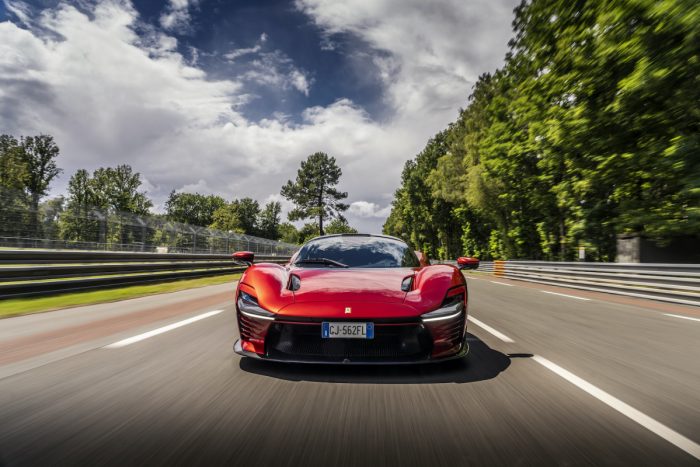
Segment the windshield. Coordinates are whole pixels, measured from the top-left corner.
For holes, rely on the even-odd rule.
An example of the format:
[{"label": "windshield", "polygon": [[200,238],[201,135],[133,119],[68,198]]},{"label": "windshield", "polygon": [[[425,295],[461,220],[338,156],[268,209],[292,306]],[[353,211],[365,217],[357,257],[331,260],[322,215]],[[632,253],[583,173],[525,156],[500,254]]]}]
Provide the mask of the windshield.
[{"label": "windshield", "polygon": [[309,267],[332,267],[339,264],[344,267],[365,268],[381,268],[420,267],[418,259],[413,251],[408,245],[401,241],[389,238],[364,236],[339,236],[314,239],[302,247],[294,263],[298,266]]}]

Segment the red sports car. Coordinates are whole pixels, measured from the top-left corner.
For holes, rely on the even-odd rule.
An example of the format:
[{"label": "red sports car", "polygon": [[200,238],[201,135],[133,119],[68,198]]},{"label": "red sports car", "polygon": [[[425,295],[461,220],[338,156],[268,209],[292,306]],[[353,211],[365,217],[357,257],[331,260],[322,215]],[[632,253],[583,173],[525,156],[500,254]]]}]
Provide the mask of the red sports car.
[{"label": "red sports car", "polygon": [[[284,266],[270,263],[253,263],[253,252],[237,252],[233,259],[251,264],[238,283],[235,298],[240,339],[235,342],[234,350],[243,356],[272,361],[320,363],[384,364],[433,362],[465,356],[470,349],[465,339],[467,320],[467,284],[458,267],[444,264],[430,265],[404,242],[394,237],[374,235],[345,234],[318,237],[304,244]],[[478,260],[469,258],[458,258],[459,268],[477,268]]]}]

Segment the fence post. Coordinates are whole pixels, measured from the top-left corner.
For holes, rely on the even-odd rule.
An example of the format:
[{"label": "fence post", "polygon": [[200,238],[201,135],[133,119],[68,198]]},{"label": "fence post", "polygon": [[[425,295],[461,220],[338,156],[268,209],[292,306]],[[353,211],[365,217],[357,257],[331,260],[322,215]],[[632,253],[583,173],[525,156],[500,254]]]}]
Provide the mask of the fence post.
[{"label": "fence post", "polygon": [[505,261],[499,260],[494,260],[493,263],[494,271],[494,275],[498,277],[503,277],[505,273]]}]

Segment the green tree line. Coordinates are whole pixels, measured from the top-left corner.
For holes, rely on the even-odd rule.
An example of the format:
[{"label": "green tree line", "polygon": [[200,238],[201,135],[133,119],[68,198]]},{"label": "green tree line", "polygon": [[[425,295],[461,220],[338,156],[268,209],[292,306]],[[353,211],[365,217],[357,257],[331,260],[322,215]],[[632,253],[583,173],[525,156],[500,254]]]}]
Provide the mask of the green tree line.
[{"label": "green tree line", "polygon": [[[342,172],[333,158],[324,153],[315,153],[301,163],[296,182],[288,181],[281,194],[294,203],[295,208],[289,215],[290,220],[315,219],[298,229],[291,222],[282,222],[280,201],[271,201],[261,207],[259,202],[249,197],[227,201],[222,196],[172,191],[165,204],[165,213],[152,213],[153,203],[143,189],[141,175],[128,165],[99,168],[91,173],[81,168],[70,177],[66,196],[40,201],[48,195],[50,183],[63,171],[56,165],[60,150],[50,135],[17,138],[10,135],[0,135],[0,236],[59,239],[76,242],[116,243],[153,242],[168,233],[139,227],[145,216],[166,221],[277,240],[294,244],[303,242],[320,234],[356,232],[340,213],[349,207],[341,202],[348,195],[334,189]],[[192,240],[182,236],[174,242],[179,243]]]},{"label": "green tree line", "polygon": [[700,3],[694,0],[531,0],[515,8],[514,35],[502,69],[480,76],[458,119],[432,138],[414,160],[407,161],[383,232],[401,237],[433,257],[447,258],[466,253],[486,259],[516,259],[571,260],[578,246],[585,246],[590,260],[614,261],[617,234],[636,233],[663,244],[678,236],[700,236]]},{"label": "green tree line", "polygon": [[[172,192],[166,204],[166,215],[172,220],[192,225],[209,226],[218,230],[248,234],[270,239],[279,239],[285,242],[295,244],[302,243],[318,235],[344,233],[358,233],[341,214],[349,207],[341,201],[347,197],[347,193],[338,191],[335,187],[338,183],[342,172],[335,159],[322,152],[316,152],[301,162],[295,182],[289,180],[281,189],[282,196],[294,203],[294,209],[287,215],[290,221],[309,219],[315,219],[298,229],[291,222],[281,222],[281,204],[277,201],[271,201],[261,208],[259,202],[249,197],[227,201],[216,195],[202,195],[195,193],[180,193]],[[324,220],[330,221],[324,226]]]}]

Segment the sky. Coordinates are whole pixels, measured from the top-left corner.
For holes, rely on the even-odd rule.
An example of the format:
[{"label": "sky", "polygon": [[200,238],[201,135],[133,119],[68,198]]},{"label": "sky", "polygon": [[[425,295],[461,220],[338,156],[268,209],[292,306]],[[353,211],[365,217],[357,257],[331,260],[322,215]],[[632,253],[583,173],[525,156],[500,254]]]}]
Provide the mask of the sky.
[{"label": "sky", "polygon": [[281,201],[285,218],[292,205],[279,194],[282,184],[295,177],[301,161],[318,150],[335,157],[343,172],[338,189],[348,192],[348,222],[362,232],[381,233],[404,163],[422,150],[429,138],[456,119],[479,75],[502,65],[511,33],[514,0],[133,0],[18,1],[2,0],[0,7],[0,132],[17,135],[52,134],[61,149],[58,164],[65,172],[52,184],[51,195],[64,194],[71,175],[77,170],[128,164],[141,174],[145,189],[159,211],[172,190],[222,195],[225,199],[252,197],[260,202]]}]

